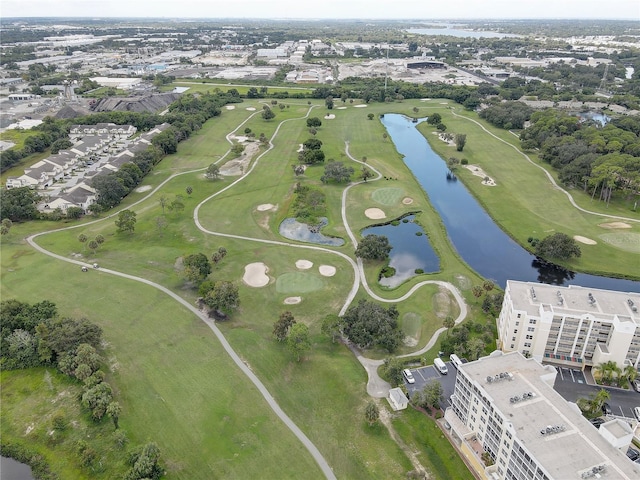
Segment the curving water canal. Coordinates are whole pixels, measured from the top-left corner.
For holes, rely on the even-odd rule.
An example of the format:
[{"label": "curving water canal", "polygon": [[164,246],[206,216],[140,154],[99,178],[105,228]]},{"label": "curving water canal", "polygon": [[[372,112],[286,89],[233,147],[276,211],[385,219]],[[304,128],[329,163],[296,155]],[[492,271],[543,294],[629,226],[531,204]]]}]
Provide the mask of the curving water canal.
[{"label": "curving water canal", "polygon": [[448,180],[446,175],[448,171],[446,164],[431,148],[429,144],[409,118],[399,114],[385,114],[382,121],[397,149],[404,157],[405,162],[429,197],[432,204],[442,218],[451,242],[463,259],[477,272],[484,277],[492,280],[504,288],[507,280],[534,281],[559,285],[575,284],[588,287],[631,292],[640,292],[640,282],[571,272],[559,267],[539,262],[537,258],[512,240],[489,216],[461,182]]}]

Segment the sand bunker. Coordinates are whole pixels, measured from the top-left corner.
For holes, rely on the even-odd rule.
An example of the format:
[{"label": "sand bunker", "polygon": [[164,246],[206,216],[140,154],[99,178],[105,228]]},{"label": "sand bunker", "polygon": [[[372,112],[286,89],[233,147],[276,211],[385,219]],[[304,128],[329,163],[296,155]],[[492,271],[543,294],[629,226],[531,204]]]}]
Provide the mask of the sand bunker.
[{"label": "sand bunker", "polygon": [[581,243],[589,245],[595,245],[598,243],[597,242],[591,239],[581,236],[577,235],[573,237],[573,239]]},{"label": "sand bunker", "polygon": [[446,143],[450,146],[456,146],[455,141],[452,139],[448,139],[446,135],[446,134],[435,132],[432,133],[435,135],[437,135],[440,140]]},{"label": "sand bunker", "polygon": [[135,189],[135,191],[140,193],[151,190],[153,188],[149,185],[144,185],[146,186],[142,186]]},{"label": "sand bunker", "polygon": [[607,223],[599,224],[598,226],[609,229],[625,229],[632,228],[632,226],[626,223],[622,222],[609,222],[611,223]]},{"label": "sand bunker", "polygon": [[257,210],[260,211],[266,211],[270,210],[274,208],[274,206],[275,205],[267,203],[269,204],[262,204],[258,206],[257,205]]},{"label": "sand bunker", "polygon": [[299,144],[299,147],[297,151],[295,152],[297,153],[302,152],[304,150],[304,146],[303,144]]},{"label": "sand bunker", "polygon": [[335,109],[341,109],[339,110],[347,109],[347,107],[345,106],[340,106],[342,107],[338,107]]},{"label": "sand bunker", "polygon": [[301,259],[295,262],[296,267],[299,269],[304,270],[309,269],[313,266],[313,262],[307,260]]},{"label": "sand bunker", "polygon": [[324,119],[331,120],[331,119],[335,119],[335,115],[333,114],[329,114],[324,116]]},{"label": "sand bunker", "polygon": [[319,267],[319,271],[321,275],[326,277],[330,277],[334,276],[336,272],[336,268],[332,266],[328,265],[322,265],[320,266]]},{"label": "sand bunker", "polygon": [[290,305],[297,304],[301,303],[302,299],[302,297],[297,296],[295,297],[289,297],[285,298],[284,303],[285,304]]},{"label": "sand bunker", "polygon": [[355,108],[365,108],[369,105],[363,104],[358,104],[360,105],[355,105]]},{"label": "sand bunker", "polygon": [[412,204],[413,203],[413,199],[409,197],[405,197],[402,201],[403,204],[408,205]]},{"label": "sand bunker", "polygon": [[370,208],[365,210],[365,216],[370,219],[382,219],[387,218],[385,214],[381,209],[377,208]]},{"label": "sand bunker", "polygon": [[227,105],[225,108],[228,110],[232,110],[236,108],[234,105]]},{"label": "sand bunker", "polygon": [[269,283],[269,277],[265,274],[268,270],[267,266],[261,262],[257,262],[246,265],[243,277],[243,281],[248,285],[252,287],[263,287]]},{"label": "sand bunker", "polygon": [[471,171],[474,175],[483,178],[482,184],[488,186],[496,186],[496,184],[494,180],[490,177],[486,175],[486,174],[481,168],[476,165],[467,165],[464,167]]},{"label": "sand bunker", "polygon": [[256,111],[256,108],[252,107],[247,107],[246,110],[249,111]]}]

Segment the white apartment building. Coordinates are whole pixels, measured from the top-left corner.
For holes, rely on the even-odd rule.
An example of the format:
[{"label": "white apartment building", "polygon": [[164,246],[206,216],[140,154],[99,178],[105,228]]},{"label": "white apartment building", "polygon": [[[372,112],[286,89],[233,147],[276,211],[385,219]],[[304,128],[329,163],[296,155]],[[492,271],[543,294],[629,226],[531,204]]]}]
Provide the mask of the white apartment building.
[{"label": "white apartment building", "polygon": [[614,361],[622,368],[627,365],[640,366],[640,293],[629,293],[574,286],[564,287],[530,282],[508,281],[501,312],[498,321],[499,348],[505,352],[518,351],[537,360],[580,367],[597,365],[609,361]]},{"label": "white apartment building", "polygon": [[[567,403],[552,387],[557,371],[551,366],[543,366],[534,359],[527,359],[518,352],[506,354],[496,351],[491,355],[463,365],[458,369],[454,393],[445,417],[451,428],[452,436],[462,453],[480,476],[490,480],[515,480],[626,479],[640,479],[640,465],[629,460],[625,454],[631,438],[629,425],[616,419],[601,426],[602,432],[590,424],[581,414],[575,405]],[[482,453],[491,460],[488,467],[481,459]]]}]

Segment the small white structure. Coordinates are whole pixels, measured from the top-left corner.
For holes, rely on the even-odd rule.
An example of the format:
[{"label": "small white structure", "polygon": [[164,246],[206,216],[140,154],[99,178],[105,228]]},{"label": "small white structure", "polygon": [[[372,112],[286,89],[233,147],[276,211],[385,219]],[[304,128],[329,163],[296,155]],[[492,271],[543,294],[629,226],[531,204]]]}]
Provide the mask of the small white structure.
[{"label": "small white structure", "polygon": [[389,392],[387,399],[392,409],[395,411],[403,410],[407,408],[409,400],[404,393],[401,388],[392,388]]},{"label": "small white structure", "polygon": [[599,434],[613,446],[626,454],[627,449],[631,444],[633,437],[633,430],[627,422],[619,419],[615,419],[608,422],[603,423],[598,430]]}]

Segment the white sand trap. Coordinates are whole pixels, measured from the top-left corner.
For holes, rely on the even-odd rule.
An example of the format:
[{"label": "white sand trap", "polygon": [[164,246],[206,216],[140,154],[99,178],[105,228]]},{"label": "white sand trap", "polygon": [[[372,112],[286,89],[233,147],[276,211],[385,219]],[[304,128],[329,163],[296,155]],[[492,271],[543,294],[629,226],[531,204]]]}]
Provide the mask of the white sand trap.
[{"label": "white sand trap", "polygon": [[289,297],[285,298],[284,303],[285,304],[290,305],[297,304],[301,303],[302,299],[303,298],[298,296],[296,297]]},{"label": "white sand trap", "polygon": [[599,224],[600,227],[610,229],[627,229],[632,228],[632,226],[624,222],[609,222],[611,223],[607,223]]},{"label": "white sand trap", "polygon": [[432,99],[429,98],[423,98],[419,100],[423,101],[428,101]]},{"label": "white sand trap", "polygon": [[345,106],[341,106],[343,107],[339,107],[335,108],[338,109],[343,110],[348,108]]},{"label": "white sand trap", "polygon": [[329,114],[324,116],[324,119],[328,120],[335,119],[335,115],[333,114]]},{"label": "white sand trap", "polygon": [[303,144],[299,144],[299,147],[297,151],[295,152],[297,153],[302,152],[304,150],[304,146]]},{"label": "white sand trap", "polygon": [[573,237],[573,239],[581,243],[589,245],[595,245],[598,243],[597,242],[593,240],[583,236],[581,236],[577,235]]},{"label": "white sand trap", "polygon": [[269,203],[267,204],[262,204],[258,206],[257,205],[257,210],[260,211],[266,211],[270,210],[274,208],[274,205]]},{"label": "white sand trap", "polygon": [[355,108],[365,108],[369,105],[363,104],[358,104],[360,105],[355,105]]},{"label": "white sand trap", "polygon": [[336,267],[328,265],[323,265],[319,266],[319,271],[321,275],[327,277],[331,277],[335,275],[336,271]]},{"label": "white sand trap", "polygon": [[299,269],[304,270],[309,269],[313,266],[313,262],[307,260],[301,259],[295,262],[296,267]]},{"label": "white sand trap", "polygon": [[448,105],[448,102],[440,102],[441,105]]},{"label": "white sand trap", "polygon": [[385,214],[381,209],[377,208],[370,208],[365,210],[365,216],[370,219],[382,219],[387,218]]},{"label": "white sand trap", "polygon": [[152,188],[152,186],[148,185],[144,185],[146,186],[142,186],[135,189],[135,191],[140,193],[151,190]]},{"label": "white sand trap", "polygon": [[456,146],[455,142],[453,139],[449,140],[445,137],[445,134],[436,132],[434,132],[434,135],[437,135],[440,140],[446,143],[450,146]]},{"label": "white sand trap", "polygon": [[249,111],[256,111],[256,108],[252,107],[247,107],[246,110]]},{"label": "white sand trap", "polygon": [[487,176],[485,172],[481,168],[476,165],[467,165],[464,167],[469,170],[476,176],[483,178],[482,184],[486,186],[496,186],[495,181],[491,177]]},{"label": "white sand trap", "polygon": [[248,137],[247,136],[239,135],[232,135],[231,134],[230,139],[235,140],[240,143],[244,143],[248,141]]},{"label": "white sand trap", "polygon": [[265,274],[268,270],[267,266],[261,262],[255,262],[257,263],[252,263],[245,266],[245,271],[243,277],[243,281],[248,285],[252,287],[263,287],[269,283],[269,277]]},{"label": "white sand trap", "polygon": [[227,105],[225,108],[228,110],[234,110],[236,107],[233,105]]},{"label": "white sand trap", "polygon": [[408,205],[412,204],[413,203],[413,199],[409,197],[405,197],[402,201],[403,204]]}]

